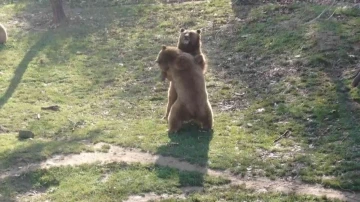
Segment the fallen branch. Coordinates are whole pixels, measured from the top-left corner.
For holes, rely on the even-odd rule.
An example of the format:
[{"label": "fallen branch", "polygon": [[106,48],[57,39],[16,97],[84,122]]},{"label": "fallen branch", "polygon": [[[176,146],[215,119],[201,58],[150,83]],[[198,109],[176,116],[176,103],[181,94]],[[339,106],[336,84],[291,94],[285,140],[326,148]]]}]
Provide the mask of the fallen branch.
[{"label": "fallen branch", "polygon": [[332,13],[327,19],[328,20],[332,18],[336,11],[336,9],[334,9],[334,11]]},{"label": "fallen branch", "polygon": [[59,111],[60,109],[61,108],[57,105],[53,105],[55,106],[43,107],[40,108],[43,110],[48,110]]},{"label": "fallen branch", "polygon": [[346,134],[344,138],[343,136],[343,139],[340,141],[343,142],[349,137],[349,134],[347,134],[347,136]]},{"label": "fallen branch", "polygon": [[289,129],[287,130],[280,136],[276,139],[274,140],[274,144],[275,143],[284,138],[288,137],[288,136],[291,132],[291,130]]},{"label": "fallen branch", "polygon": [[315,18],[304,24],[309,24],[320,18],[324,13],[336,3],[336,0],[334,0],[330,6],[326,8]]}]

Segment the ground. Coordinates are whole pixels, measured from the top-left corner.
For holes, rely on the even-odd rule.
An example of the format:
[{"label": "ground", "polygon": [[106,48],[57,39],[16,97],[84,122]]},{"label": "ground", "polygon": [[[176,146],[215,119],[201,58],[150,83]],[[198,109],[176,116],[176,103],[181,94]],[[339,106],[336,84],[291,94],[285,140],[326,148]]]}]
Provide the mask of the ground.
[{"label": "ground", "polygon": [[[0,2],[0,19],[9,31],[9,42],[4,46],[0,46],[0,201],[63,201],[64,197],[70,201],[116,201],[120,200],[137,201],[155,200],[172,201],[330,201],[334,200],[357,201],[360,189],[360,125],[360,90],[350,87],[352,77],[360,68],[360,5],[334,3],[323,0],[316,3],[264,3],[224,0],[171,2],[154,0],[132,1],[127,0],[65,1],[65,11],[69,19],[69,24],[56,27],[51,24],[51,10],[48,1],[5,1]],[[168,83],[160,82],[159,70],[154,61],[162,45],[176,45],[180,27],[202,30],[203,50],[209,62],[206,78],[210,101],[214,111],[214,130],[213,134],[197,132],[195,125],[189,124],[177,135],[167,135],[167,122],[161,119],[165,112]],[[22,140],[17,138],[19,130],[30,130],[35,134],[34,138]],[[40,109],[57,104],[60,111]]]}]

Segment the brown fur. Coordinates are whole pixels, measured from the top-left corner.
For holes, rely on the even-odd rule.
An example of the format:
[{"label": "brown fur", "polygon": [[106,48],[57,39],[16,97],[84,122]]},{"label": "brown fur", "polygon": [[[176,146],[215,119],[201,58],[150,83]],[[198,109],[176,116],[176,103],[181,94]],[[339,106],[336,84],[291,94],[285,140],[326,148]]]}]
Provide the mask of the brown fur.
[{"label": "brown fur", "polygon": [[169,47],[163,46],[156,60],[161,70],[167,79],[171,81],[172,85],[177,93],[177,98],[171,107],[168,119],[170,133],[179,131],[184,121],[194,120],[202,125],[204,129],[208,130],[212,128],[213,118],[211,106],[208,100],[208,96],[206,88],[204,75],[202,70],[196,62],[194,57],[190,54],[182,51],[175,47]]},{"label": "brown fur", "polygon": [[204,73],[205,73],[207,69],[207,65],[205,56],[202,52],[201,34],[201,30],[189,30],[181,29],[180,31],[180,35],[178,41],[177,47],[184,52],[188,53],[195,57],[195,61],[200,65]]},{"label": "brown fur", "polygon": [[0,44],[2,44],[6,43],[7,39],[7,34],[6,29],[0,22]]},{"label": "brown fur", "polygon": [[352,87],[355,87],[359,84],[360,80],[360,70],[359,70],[352,82]]},{"label": "brown fur", "polygon": [[[201,30],[189,30],[181,29],[180,31],[180,35],[178,41],[178,45],[177,43],[178,48],[184,52],[188,53],[195,57],[195,60],[197,64],[199,64],[204,73],[204,75],[207,69],[207,64],[205,56],[202,52],[201,47]],[[166,112],[164,119],[167,119],[172,105],[175,102],[177,98],[177,94],[172,84],[172,82],[171,81],[169,86],[168,93],[168,100]],[[165,78],[165,74],[161,77]]]}]

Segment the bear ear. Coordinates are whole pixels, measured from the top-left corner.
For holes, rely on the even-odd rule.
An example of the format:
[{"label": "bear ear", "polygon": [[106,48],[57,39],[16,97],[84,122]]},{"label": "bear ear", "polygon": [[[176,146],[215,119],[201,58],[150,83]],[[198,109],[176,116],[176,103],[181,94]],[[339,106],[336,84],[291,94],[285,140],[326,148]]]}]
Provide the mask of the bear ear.
[{"label": "bear ear", "polygon": [[185,30],[186,29],[182,28],[181,27],[180,32],[184,32]]},{"label": "bear ear", "polygon": [[201,32],[201,30],[199,29],[196,31],[199,35]]},{"label": "bear ear", "polygon": [[162,45],[162,50],[165,50],[166,48],[166,46],[164,45]]}]

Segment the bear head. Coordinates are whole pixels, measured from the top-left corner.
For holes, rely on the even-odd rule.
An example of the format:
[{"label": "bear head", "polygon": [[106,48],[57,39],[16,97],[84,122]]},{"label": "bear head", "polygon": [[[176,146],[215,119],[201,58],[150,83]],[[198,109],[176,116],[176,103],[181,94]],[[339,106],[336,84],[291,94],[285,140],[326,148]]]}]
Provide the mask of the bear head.
[{"label": "bear head", "polygon": [[155,62],[157,63],[161,71],[161,80],[165,80],[165,78],[168,78],[170,80],[168,71],[170,67],[170,66],[175,60],[179,52],[177,48],[175,47],[168,47],[164,45],[163,44],[162,48],[159,53]]},{"label": "bear head", "polygon": [[178,48],[183,51],[192,54],[197,54],[200,52],[201,44],[201,30],[187,30],[182,28],[180,31],[180,34],[178,42]]}]

